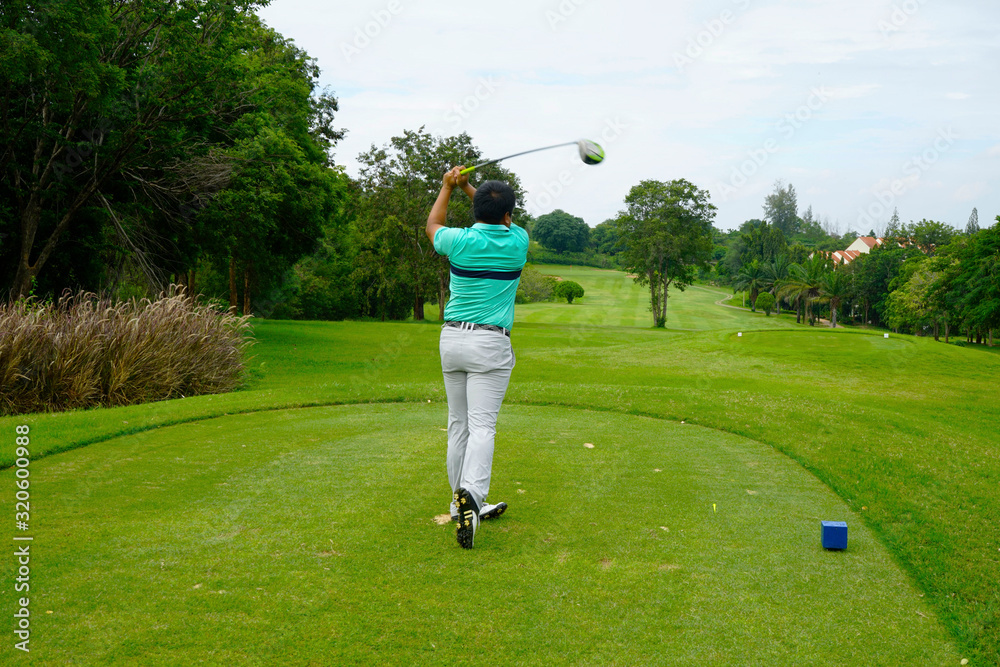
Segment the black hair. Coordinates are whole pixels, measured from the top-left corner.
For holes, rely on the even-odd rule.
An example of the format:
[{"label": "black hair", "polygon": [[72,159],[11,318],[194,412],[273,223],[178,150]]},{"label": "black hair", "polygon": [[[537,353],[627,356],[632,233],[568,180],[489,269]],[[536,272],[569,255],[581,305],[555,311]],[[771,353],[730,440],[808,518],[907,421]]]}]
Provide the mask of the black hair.
[{"label": "black hair", "polygon": [[476,221],[492,224],[503,224],[505,214],[512,214],[516,203],[515,193],[511,187],[502,181],[488,180],[481,184],[476,190],[473,200],[473,211]]}]

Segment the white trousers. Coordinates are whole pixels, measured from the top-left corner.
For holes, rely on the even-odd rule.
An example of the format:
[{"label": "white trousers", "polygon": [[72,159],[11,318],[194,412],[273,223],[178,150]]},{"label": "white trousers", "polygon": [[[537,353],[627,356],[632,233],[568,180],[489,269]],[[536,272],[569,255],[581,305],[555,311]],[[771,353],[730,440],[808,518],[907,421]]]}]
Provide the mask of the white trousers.
[{"label": "white trousers", "polygon": [[469,491],[480,507],[489,493],[497,418],[515,362],[515,356],[509,338],[500,332],[443,327],[440,339],[440,354],[449,410],[448,430],[447,471],[452,490],[462,487]]}]

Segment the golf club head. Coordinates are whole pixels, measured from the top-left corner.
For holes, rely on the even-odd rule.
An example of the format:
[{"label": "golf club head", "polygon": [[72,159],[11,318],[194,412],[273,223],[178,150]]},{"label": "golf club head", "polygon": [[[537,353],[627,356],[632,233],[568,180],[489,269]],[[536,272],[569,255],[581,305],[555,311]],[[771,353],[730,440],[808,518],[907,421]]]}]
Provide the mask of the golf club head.
[{"label": "golf club head", "polygon": [[580,156],[584,163],[589,164],[597,164],[603,161],[605,154],[601,146],[594,142],[582,139],[577,142]]},{"label": "golf club head", "polygon": [[[605,155],[603,150],[597,143],[582,139],[575,142],[578,148],[581,159],[587,164],[597,164],[603,161]],[[534,149],[481,163],[461,170],[460,174],[464,175],[470,173],[479,168],[484,167],[511,158],[527,154],[559,147],[573,145],[574,142],[569,142],[562,144],[558,144],[541,148]]]}]

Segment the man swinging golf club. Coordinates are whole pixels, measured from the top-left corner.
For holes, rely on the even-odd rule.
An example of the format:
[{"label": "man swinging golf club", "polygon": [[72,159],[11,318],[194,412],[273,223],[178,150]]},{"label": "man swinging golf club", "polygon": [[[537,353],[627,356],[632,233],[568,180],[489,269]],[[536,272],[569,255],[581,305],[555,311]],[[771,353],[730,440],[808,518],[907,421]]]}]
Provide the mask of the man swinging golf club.
[{"label": "man swinging golf club", "polygon": [[[468,176],[457,167],[444,174],[442,187],[427,219],[426,232],[437,252],[448,257],[450,264],[450,297],[444,312],[445,323],[440,336],[440,354],[449,410],[448,428],[447,471],[453,495],[452,516],[458,516],[457,541],[463,548],[472,549],[480,519],[498,516],[506,509],[506,504],[486,505],[490,484],[497,417],[516,361],[509,336],[513,324],[515,298],[529,243],[527,232],[512,223],[515,195],[511,187],[499,181],[486,181],[477,189],[468,184]],[[459,188],[472,198],[475,223],[471,228],[450,228],[445,226],[448,203],[454,188]]]}]

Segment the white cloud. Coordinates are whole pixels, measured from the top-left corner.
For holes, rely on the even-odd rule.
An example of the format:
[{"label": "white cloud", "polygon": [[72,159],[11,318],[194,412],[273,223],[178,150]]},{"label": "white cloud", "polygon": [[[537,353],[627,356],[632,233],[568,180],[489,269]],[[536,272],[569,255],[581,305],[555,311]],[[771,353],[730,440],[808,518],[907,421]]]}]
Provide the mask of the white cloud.
[{"label": "white cloud", "polygon": [[[916,187],[921,180],[920,174],[911,174],[895,178],[883,178],[878,181],[868,188],[862,190],[862,193],[877,196],[889,193],[896,196],[901,196]],[[925,181],[923,185],[928,185]]]},{"label": "white cloud", "polygon": [[969,202],[983,195],[987,190],[987,184],[981,181],[962,185],[955,193],[955,199],[960,202]]},{"label": "white cloud", "polygon": [[839,100],[860,98],[868,96],[881,88],[881,84],[872,83],[867,84],[861,84],[849,86],[824,88],[826,95],[831,99]]},{"label": "white cloud", "polygon": [[[606,148],[607,163],[577,174],[555,204],[595,224],[615,214],[629,188],[643,179],[685,178],[715,193],[719,225],[736,225],[759,214],[764,197],[779,177],[796,185],[802,209],[811,203],[816,214],[851,221],[871,203],[872,191],[903,178],[909,217],[952,220],[956,198],[938,196],[932,183],[953,194],[983,179],[983,145],[988,159],[1000,157],[1000,138],[993,111],[1000,103],[993,70],[1000,54],[994,35],[1000,32],[1000,4],[980,2],[974,8],[925,2],[892,32],[880,31],[879,22],[891,19],[897,1],[745,0],[711,3],[629,0],[613,3],[511,0],[499,11],[476,3],[462,8],[397,0],[399,10],[348,63],[342,49],[388,8],[388,0],[359,3],[342,0],[275,0],[260,12],[267,22],[319,60],[325,82],[339,95],[341,111],[335,122],[350,132],[337,149],[337,161],[355,175],[357,154],[421,124],[442,135],[466,131],[488,157],[581,137],[599,138],[608,121],[619,117],[627,126]],[[540,195],[566,165],[566,156],[553,151],[510,162],[532,195]],[[961,140],[923,173],[917,188],[900,166],[926,149],[940,127],[954,126]],[[745,183],[722,202],[719,189],[746,160],[773,145]],[[1000,213],[1000,187],[990,180],[976,196],[981,212]],[[674,60],[694,42],[701,50],[681,69]],[[553,30],[545,14],[575,6]],[[499,82],[489,94],[476,95],[484,76]],[[720,30],[717,22],[727,8],[733,16]],[[825,91],[822,103],[810,98],[817,89]]]}]

